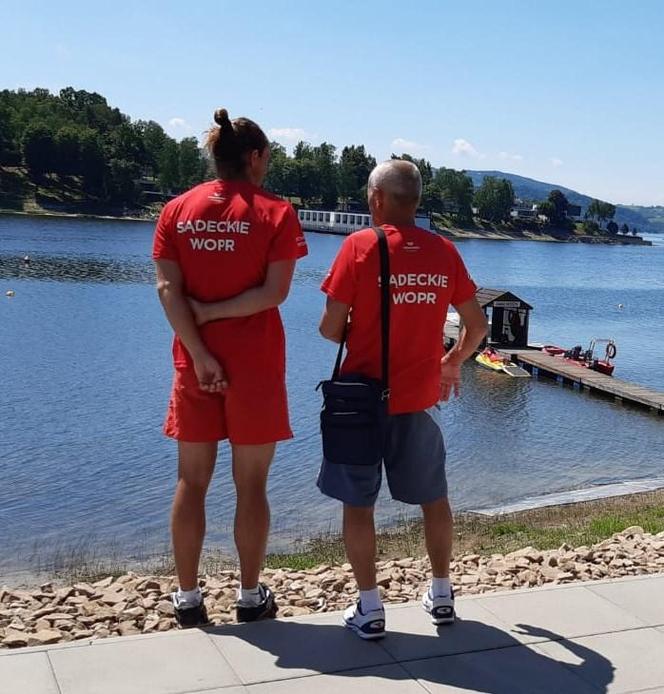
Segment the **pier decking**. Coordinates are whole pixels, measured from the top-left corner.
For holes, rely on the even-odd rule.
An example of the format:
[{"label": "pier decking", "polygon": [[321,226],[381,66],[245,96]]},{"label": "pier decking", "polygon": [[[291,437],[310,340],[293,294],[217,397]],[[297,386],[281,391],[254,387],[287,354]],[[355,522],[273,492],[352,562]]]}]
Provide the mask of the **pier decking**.
[{"label": "pier decking", "polygon": [[[594,371],[546,354],[534,347],[526,349],[518,349],[502,347],[497,350],[534,375],[555,379],[562,384],[571,385],[582,391],[612,397],[616,402],[628,403],[664,416],[664,392],[636,384]],[[445,347],[450,347],[458,340],[459,330],[458,325],[448,321],[445,326]]]},{"label": "pier decking", "polygon": [[617,401],[630,403],[641,407],[645,407],[659,414],[664,414],[664,393],[591,370],[534,349],[520,350],[506,350],[501,350],[510,356],[512,360],[535,375],[541,375],[555,378],[565,384],[576,386],[588,392],[596,392],[611,396]]}]

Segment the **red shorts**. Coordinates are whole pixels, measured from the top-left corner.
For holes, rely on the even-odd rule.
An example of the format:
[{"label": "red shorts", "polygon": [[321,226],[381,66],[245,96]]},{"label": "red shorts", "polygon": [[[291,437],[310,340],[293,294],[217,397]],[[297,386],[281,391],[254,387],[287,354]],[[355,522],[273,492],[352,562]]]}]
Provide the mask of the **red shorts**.
[{"label": "red shorts", "polygon": [[293,438],[289,423],[286,387],[282,376],[258,383],[252,378],[231,378],[228,389],[223,393],[209,393],[201,390],[193,369],[179,370],[175,372],[172,392],[163,432],[171,438],[187,442],[209,442],[229,439],[231,443],[239,445],[260,445]]}]

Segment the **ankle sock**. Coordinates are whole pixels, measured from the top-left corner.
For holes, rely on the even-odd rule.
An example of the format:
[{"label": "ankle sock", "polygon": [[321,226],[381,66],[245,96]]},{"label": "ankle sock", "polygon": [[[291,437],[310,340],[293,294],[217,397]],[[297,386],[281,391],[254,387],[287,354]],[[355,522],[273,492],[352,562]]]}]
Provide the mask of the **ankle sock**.
[{"label": "ankle sock", "polygon": [[430,588],[430,593],[432,597],[447,597],[451,595],[451,589],[450,582],[449,578],[439,578],[433,577],[432,582]]},{"label": "ankle sock", "polygon": [[194,607],[201,603],[202,599],[202,593],[200,588],[198,585],[196,588],[188,591],[183,591],[180,587],[175,594],[175,599],[178,606],[185,604],[190,607]]},{"label": "ankle sock", "polygon": [[255,606],[259,605],[262,600],[262,594],[258,585],[254,588],[250,589],[241,588],[238,595],[238,601],[244,605],[249,606]]},{"label": "ankle sock", "polygon": [[363,614],[370,611],[382,609],[382,602],[377,587],[373,589],[365,591],[360,591],[360,603]]}]

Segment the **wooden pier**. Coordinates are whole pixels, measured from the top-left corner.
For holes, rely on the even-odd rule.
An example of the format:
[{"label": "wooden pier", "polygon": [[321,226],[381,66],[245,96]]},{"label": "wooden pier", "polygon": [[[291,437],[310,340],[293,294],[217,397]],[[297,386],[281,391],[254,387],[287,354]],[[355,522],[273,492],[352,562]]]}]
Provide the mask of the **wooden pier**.
[{"label": "wooden pier", "polygon": [[[617,402],[628,403],[651,411],[664,416],[664,393],[659,391],[603,374],[566,361],[561,358],[551,356],[534,347],[526,349],[517,349],[506,347],[498,347],[497,350],[533,375],[553,379],[562,384],[570,385],[584,392],[600,394],[612,398]],[[458,340],[459,326],[448,322],[445,327],[445,344],[448,349]]]},{"label": "wooden pier", "polygon": [[[489,322],[489,333],[480,350],[488,344],[500,353],[535,376],[547,377],[585,392],[599,394],[623,403],[649,409],[653,413],[664,415],[664,392],[632,383],[600,373],[559,357],[551,356],[529,342],[528,335],[529,316],[532,306],[509,291],[500,289],[480,288],[475,295]],[[458,340],[460,327],[458,314],[448,314],[444,329],[444,341],[447,349]]]},{"label": "wooden pier", "polygon": [[647,408],[661,415],[664,414],[664,393],[603,374],[566,361],[561,358],[552,356],[535,349],[513,350],[503,348],[501,351],[521,366],[535,375],[553,378],[564,384],[572,385],[587,392],[599,393],[613,398],[617,401],[631,404]]}]

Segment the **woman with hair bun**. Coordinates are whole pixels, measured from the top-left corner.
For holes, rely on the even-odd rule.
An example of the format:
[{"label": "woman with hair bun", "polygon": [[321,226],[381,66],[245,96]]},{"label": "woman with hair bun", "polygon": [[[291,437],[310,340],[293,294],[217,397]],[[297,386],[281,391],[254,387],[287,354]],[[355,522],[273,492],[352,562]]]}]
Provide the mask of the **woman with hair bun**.
[{"label": "woman with hair bun", "polygon": [[178,478],[171,518],[173,548],[180,588],[172,595],[176,618],[181,627],[198,626],[209,622],[196,576],[205,532],[205,498],[215,465],[219,441],[230,440],[233,476],[236,490],[235,539],[241,565],[241,585],[237,606],[238,622],[274,617],[277,609],[271,590],[258,582],[269,532],[269,508],[266,495],[267,476],[277,442],[291,438],[285,382],[285,338],[278,307],[288,296],[296,260],[307,254],[307,247],[295,212],[289,203],[261,189],[270,156],[268,139],[258,125],[247,118],[230,119],[225,108],[215,111],[216,126],[209,130],[206,146],[216,167],[217,179],[198,185],[166,204],[156,227],[153,250],[160,301],[175,333],[173,348],[175,377],[163,432],[178,441]]}]

